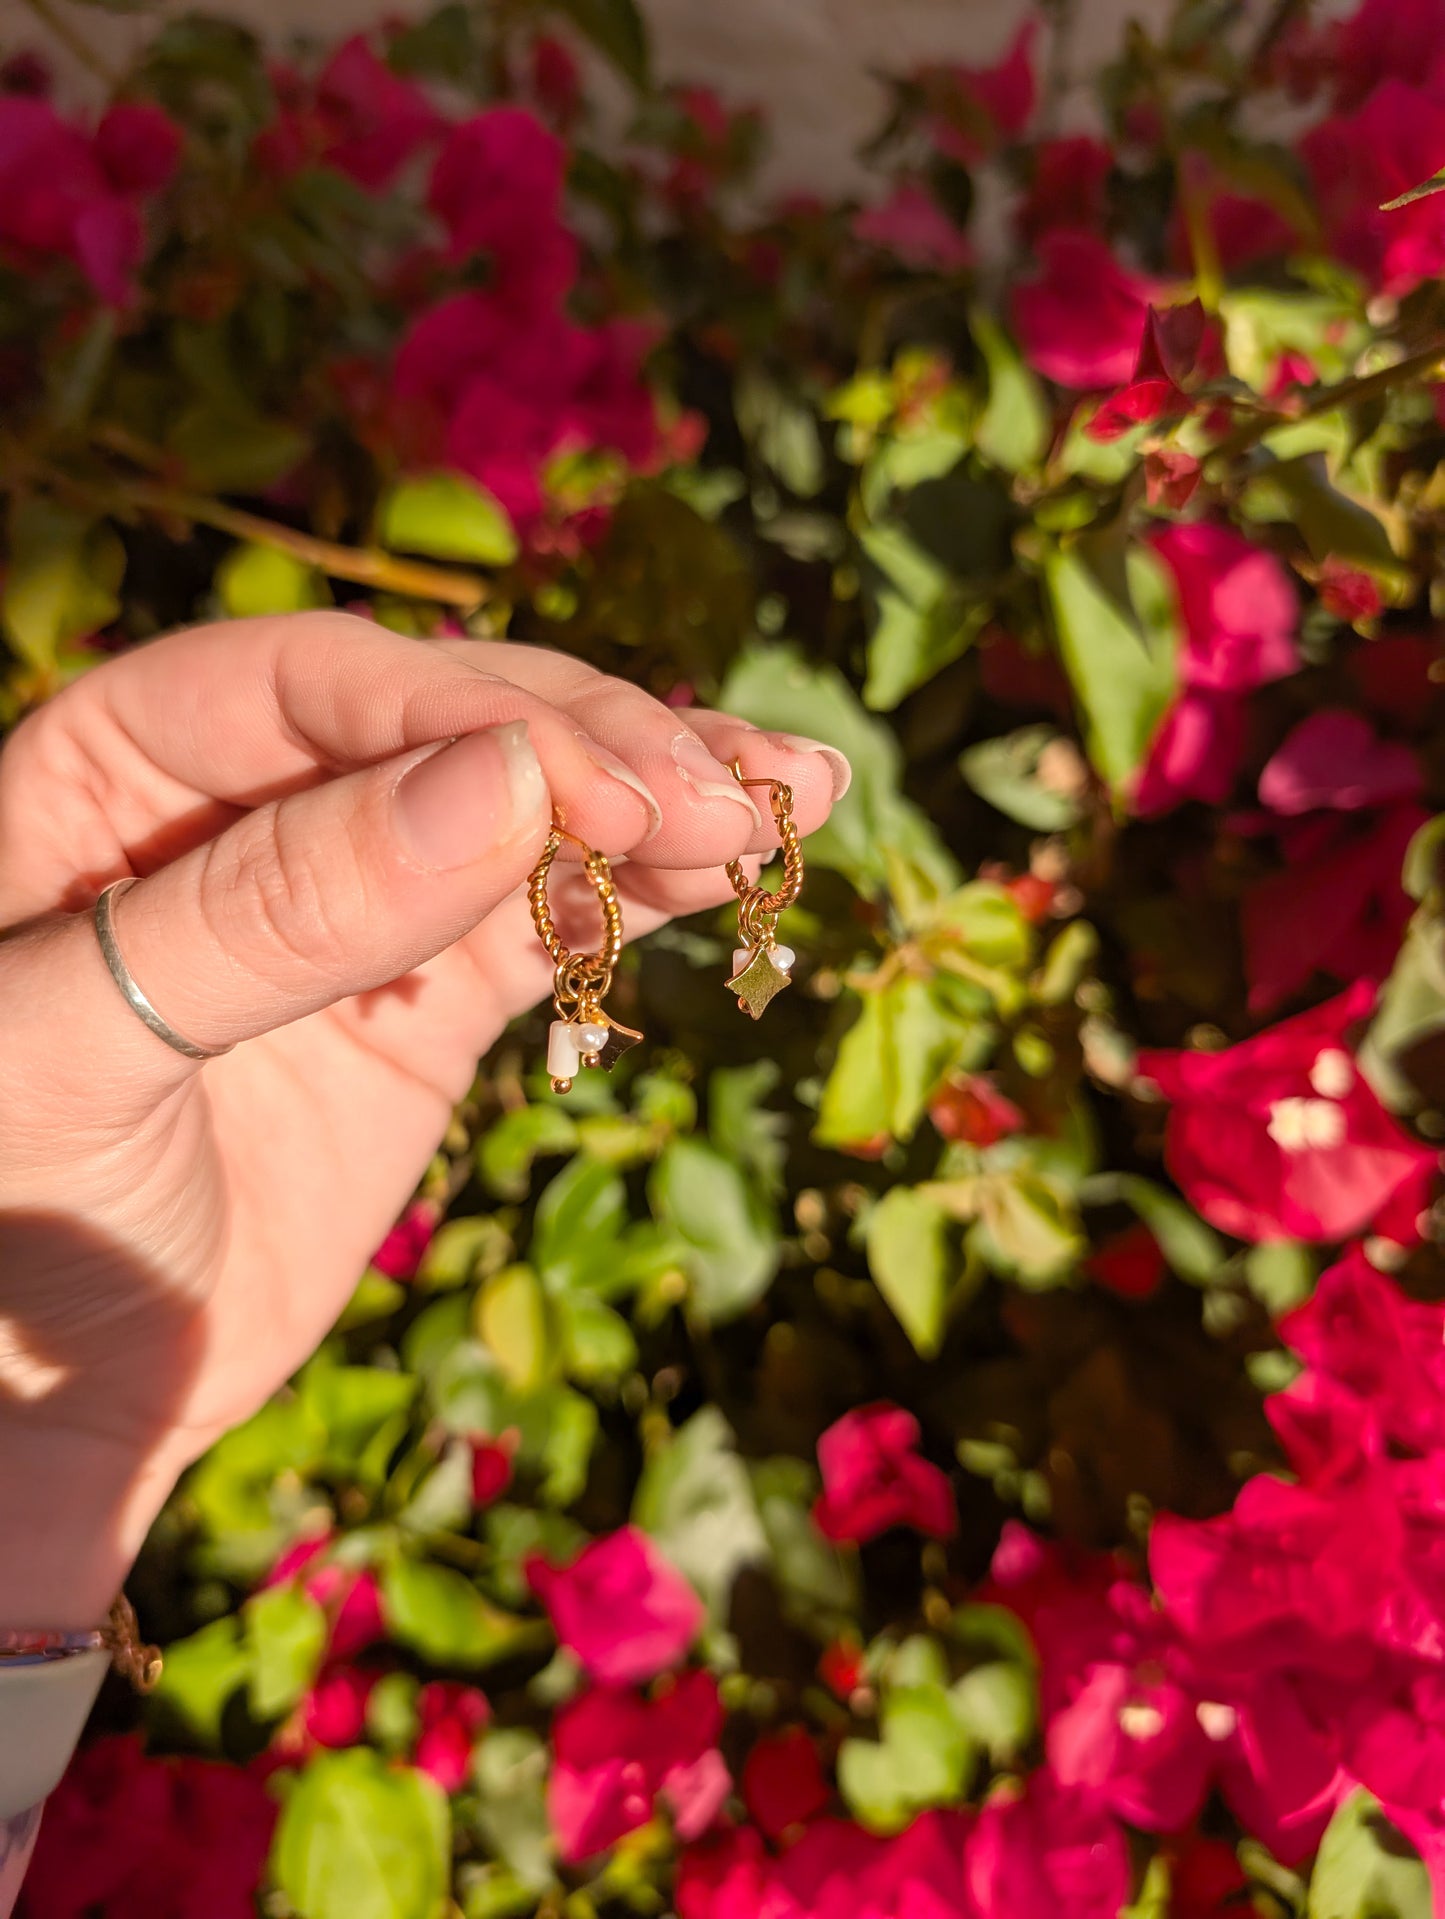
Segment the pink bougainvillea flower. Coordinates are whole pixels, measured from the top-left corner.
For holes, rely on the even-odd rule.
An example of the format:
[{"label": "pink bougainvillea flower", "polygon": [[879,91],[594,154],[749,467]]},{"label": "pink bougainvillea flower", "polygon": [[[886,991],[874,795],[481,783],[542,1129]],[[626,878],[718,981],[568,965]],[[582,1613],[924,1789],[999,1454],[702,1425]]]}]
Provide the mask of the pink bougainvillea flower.
[{"label": "pink bougainvillea flower", "polygon": [[135,1735],[99,1739],[80,1753],[48,1803],[26,1885],[25,1910],[40,1919],[90,1919],[101,1911],[110,1919],[253,1919],[277,1810],[262,1781],[245,1769],[194,1759],[148,1758]]},{"label": "pink bougainvillea flower", "polygon": [[299,1541],[280,1557],[263,1583],[269,1588],[304,1573],[303,1588],[327,1613],[330,1620],[328,1658],[339,1661],[353,1658],[386,1635],[378,1581],[370,1568],[357,1569],[329,1561],[306,1571],[329,1550],[333,1536],[325,1535]]},{"label": "pink bougainvillea flower", "polygon": [[1042,141],[1035,151],[1033,177],[1015,215],[1021,237],[1035,244],[1048,232],[1064,228],[1097,234],[1102,226],[1106,209],[1108,179],[1114,164],[1114,155],[1105,142],[1089,136],[1073,136]]},{"label": "pink bougainvillea flower", "polygon": [[1279,1334],[1315,1374],[1338,1383],[1370,1409],[1387,1438],[1400,1448],[1422,1454],[1445,1452],[1445,1306],[1409,1300],[1394,1280],[1371,1265],[1360,1246],[1353,1246],[1321,1276],[1310,1299],[1279,1321]]},{"label": "pink bougainvillea flower", "polygon": [[1339,980],[1383,981],[1392,970],[1414,905],[1400,881],[1407,848],[1428,815],[1419,805],[1407,800],[1362,817],[1345,813],[1299,818],[1279,832],[1281,868],[1250,883],[1241,902],[1241,923],[1251,1011],[1268,1012],[1306,986],[1317,972]]},{"label": "pink bougainvillea flower", "polygon": [[1066,1913],[1073,1919],[1115,1919],[1128,1897],[1129,1863],[1124,1830],[1091,1793],[1063,1787],[1047,1768],[1033,1774],[1021,1791],[1006,1787],[984,1804],[967,1846],[967,1881],[978,1919],[1051,1919]]},{"label": "pink bougainvillea flower", "polygon": [[1222,337],[1198,299],[1168,307],[1149,306],[1131,382],[1103,403],[1085,428],[1091,438],[1107,444],[1139,424],[1190,411],[1189,393],[1202,381],[1213,378],[1223,370]]},{"label": "pink bougainvillea flower", "polygon": [[1039,23],[1030,18],[1020,28],[999,61],[989,68],[950,63],[927,67],[916,77],[936,108],[930,130],[939,150],[968,167],[978,162],[1003,141],[1021,136],[1032,117],[1038,96],[1033,63],[1033,51]]},{"label": "pink bougainvillea flower", "polygon": [[802,1825],[825,1809],[831,1797],[813,1741],[803,1727],[794,1727],[778,1734],[764,1737],[755,1744],[744,1763],[739,1784],[750,1818],[769,1839],[778,1840],[793,1827]]},{"label": "pink bougainvillea flower", "polygon": [[1200,460],[1179,447],[1163,446],[1150,449],[1145,453],[1144,462],[1147,501],[1151,507],[1181,511],[1197,491],[1204,469]]},{"label": "pink bougainvillea flower", "polygon": [[1230,795],[1243,756],[1245,741],[1245,704],[1238,695],[1186,688],[1167,713],[1135,782],[1131,809],[1140,818],[1156,817],[1191,799],[1218,806]]},{"label": "pink bougainvillea flower", "polygon": [[1136,1300],[1150,1298],[1158,1290],[1167,1269],[1164,1256],[1155,1237],[1140,1220],[1107,1239],[1085,1263],[1085,1270],[1101,1285],[1121,1298]]},{"label": "pink bougainvillea flower", "polygon": [[175,154],[163,159],[159,109],[138,106],[113,109],[104,143],[63,118],[46,99],[0,96],[0,250],[19,257],[58,255],[74,260],[103,300],[120,307],[130,300],[132,278],[143,252],[143,230],[138,201],[148,182],[168,179]]},{"label": "pink bougainvillea flower", "polygon": [[1445,14],[1435,0],[1365,0],[1355,13],[1335,26],[1330,62],[1338,104],[1347,110],[1361,103],[1382,81],[1393,79],[1434,88],[1445,65]]},{"label": "pink bougainvillea flower", "polygon": [[812,1511],[816,1526],[830,1540],[863,1543],[896,1526],[908,1527],[935,1537],[949,1537],[957,1527],[957,1510],[948,1475],[917,1452],[921,1432],[915,1416],[898,1406],[884,1402],[852,1410],[821,1434],[817,1450],[824,1488]]},{"label": "pink bougainvillea flower", "polygon": [[1122,437],[1136,426],[1186,411],[1188,407],[1187,397],[1167,378],[1134,380],[1103,402],[1089,420],[1084,430],[1092,440],[1107,444]]},{"label": "pink bougainvillea flower", "polygon": [[1200,1723],[1195,1695],[1162,1670],[1109,1661],[1095,1665],[1083,1676],[1068,1705],[1054,1716],[1047,1730],[1046,1748],[1049,1765],[1061,1785],[1086,1792],[1116,1815],[1148,1831],[1177,1831],[1196,1816],[1204,1800],[1214,1760],[1210,1742]]},{"label": "pink bougainvillea flower", "polygon": [[972,1074],[948,1079],[930,1103],[928,1110],[930,1119],[944,1138],[984,1148],[1026,1128],[1027,1119],[1023,1111],[1003,1094],[987,1074]]},{"label": "pink bougainvillea flower", "polygon": [[1040,274],[1016,287],[1012,303],[1014,328],[1028,364],[1060,386],[1077,390],[1118,387],[1129,378],[1137,359],[1152,289],[1148,282],[1124,269],[1103,241],[1088,233],[1054,230],[1039,243]]},{"label": "pink bougainvillea flower", "polygon": [[1361,981],[1337,998],[1220,1052],[1144,1052],[1137,1070],[1173,1103],[1166,1130],[1165,1157],[1175,1180],[1195,1208],[1220,1229],[1246,1240],[1342,1241],[1367,1228],[1400,1192],[1414,1190],[1437,1156],[1408,1135],[1387,1112],[1356,1067],[1346,1036],[1371,1010],[1377,989]]},{"label": "pink bougainvillea flower", "polygon": [[347,1665],[322,1674],[303,1701],[299,1711],[303,1745],[313,1744],[331,1748],[349,1747],[361,1741],[365,1732],[367,1703],[378,1676]]},{"label": "pink bougainvillea flower", "polygon": [[417,1200],[409,1206],[372,1256],[370,1263],[378,1272],[397,1280],[409,1280],[415,1277],[423,1257],[435,1233],[441,1211],[433,1201]]},{"label": "pink bougainvillea flower", "polygon": [[629,1691],[606,1689],[589,1692],[558,1711],[553,1726],[554,1763],[547,1789],[548,1816],[564,1862],[574,1865],[603,1851],[650,1820],[660,1799],[681,1838],[694,1841],[711,1826],[731,1790],[729,1774],[716,1745],[724,1719],[714,1678],[697,1670],[682,1675],[650,1699]]},{"label": "pink bougainvillea flower", "polygon": [[1207,521],[1165,528],[1153,538],[1154,549],[1173,575],[1186,636],[1180,671],[1186,685],[1197,690],[1243,692],[1294,673],[1300,664],[1297,642],[1300,604],[1287,572],[1272,555],[1255,546],[1231,528]]},{"label": "pink bougainvillea flower", "polygon": [[1391,77],[1378,86],[1356,112],[1325,121],[1305,135],[1300,150],[1310,171],[1331,249],[1386,294],[1401,297],[1445,270],[1445,206],[1437,194],[1387,213],[1381,207],[1432,176],[1445,162],[1445,102],[1416,86]]},{"label": "pink bougainvillea flower", "polygon": [[[1221,266],[1234,273],[1261,262],[1298,252],[1304,236],[1276,207],[1263,199],[1234,189],[1207,155],[1191,151],[1182,156],[1180,165],[1194,206],[1199,209]],[[1193,277],[1195,270],[1195,241],[1181,208],[1177,209],[1171,221],[1168,244],[1171,263],[1179,273]]]},{"label": "pink bougainvillea flower", "polygon": [[1296,815],[1322,809],[1352,811],[1418,796],[1424,782],[1418,757],[1407,744],[1382,741],[1367,719],[1347,709],[1323,709],[1298,722],[1266,765],[1258,782],[1260,802],[1275,814]]},{"label": "pink bougainvillea flower", "polygon": [[560,213],[567,158],[564,144],[529,111],[515,106],[494,106],[451,129],[430,176],[429,205],[446,230],[453,256],[484,253],[492,264],[491,295],[520,310],[552,305],[570,289],[577,271],[576,241],[561,222]]},{"label": "pink bougainvillea flower", "polygon": [[473,1500],[478,1509],[485,1509],[501,1497],[511,1485],[520,1438],[514,1428],[495,1440],[481,1436],[472,1440],[472,1484]]},{"label": "pink bougainvillea flower", "polygon": [[647,1680],[684,1659],[705,1620],[704,1608],[695,1591],[642,1531],[628,1525],[591,1543],[566,1568],[556,1569],[538,1556],[527,1561],[529,1584],[547,1608],[561,1644],[576,1657],[589,1676],[600,1685],[623,1686]]},{"label": "pink bougainvillea flower", "polygon": [[582,84],[580,68],[572,53],[564,43],[553,35],[541,34],[533,41],[530,59],[531,93],[544,112],[560,129],[568,130],[577,119],[582,103]]},{"label": "pink bougainvillea flower", "polygon": [[904,264],[919,270],[951,273],[972,265],[975,253],[967,237],[953,222],[923,185],[905,181],[885,200],[859,212],[852,226],[856,238],[893,255]]},{"label": "pink bougainvillea flower", "polygon": [[258,167],[277,178],[288,178],[306,165],[326,164],[347,175],[367,191],[380,192],[389,187],[413,156],[443,133],[444,121],[420,86],[395,73],[378,55],[367,37],[358,33],[337,46],[312,83],[290,68],[279,68],[274,77],[282,108],[276,119],[258,135],[253,151]]},{"label": "pink bougainvillea flower", "polygon": [[123,194],[146,195],[163,191],[173,176],[181,152],[182,136],[177,124],[159,107],[145,102],[118,102],[103,115],[96,129],[94,148],[97,160],[115,188]]},{"label": "pink bougainvillea flower", "polygon": [[1383,609],[1384,602],[1378,583],[1372,575],[1331,556],[1321,566],[1317,582],[1321,603],[1339,619],[1352,623],[1358,623],[1376,618]]},{"label": "pink bougainvillea flower", "polygon": [[491,1718],[491,1708],[484,1694],[476,1687],[453,1681],[436,1681],[422,1687],[417,1697],[418,1733],[413,1763],[421,1771],[427,1774],[448,1794],[459,1791],[469,1776],[473,1750],[478,1737]]}]

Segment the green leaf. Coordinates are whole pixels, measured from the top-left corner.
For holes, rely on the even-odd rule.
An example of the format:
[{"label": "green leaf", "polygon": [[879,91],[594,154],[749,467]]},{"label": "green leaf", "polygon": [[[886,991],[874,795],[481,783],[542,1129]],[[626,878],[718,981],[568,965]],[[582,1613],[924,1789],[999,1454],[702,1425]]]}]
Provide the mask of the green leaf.
[{"label": "green leaf", "polygon": [[1304,1302],[1313,1290],[1317,1269],[1315,1256],[1307,1245],[1291,1241],[1273,1241],[1251,1246],[1244,1255],[1244,1274],[1246,1285],[1273,1318],[1280,1318]]},{"label": "green leaf", "polygon": [[1041,386],[998,323],[982,308],[971,310],[968,324],[986,364],[988,376],[988,401],[976,429],[976,445],[985,458],[1010,473],[1037,466],[1047,451],[1051,429],[1050,412]]},{"label": "green leaf", "polygon": [[1333,558],[1349,561],[1377,574],[1388,585],[1409,582],[1409,571],[1397,557],[1385,526],[1367,504],[1347,493],[1330,474],[1324,453],[1312,453],[1288,460],[1275,461],[1248,482],[1241,495],[1241,510],[1250,518],[1266,523],[1285,524],[1298,529],[1317,564]]},{"label": "green leaf", "polygon": [[531,1392],[544,1383],[553,1370],[557,1354],[542,1283],[532,1267],[515,1263],[487,1279],[478,1297],[476,1312],[477,1333],[509,1384],[522,1393]]},{"label": "green leaf", "polygon": [[517,1910],[530,1915],[536,1910],[537,1896],[554,1884],[554,1848],[544,1799],[549,1753],[535,1733],[521,1728],[493,1728],[480,1746],[473,1765],[478,1798],[476,1817],[487,1850],[507,1868],[530,1898]]},{"label": "green leaf", "polygon": [[747,1170],[770,1198],[782,1192],[788,1122],[784,1114],[767,1108],[763,1103],[776,1088],[782,1075],[776,1061],[764,1058],[743,1066],[716,1069],[708,1078],[709,1133],[715,1145],[728,1158]]},{"label": "green leaf", "polygon": [[364,1481],[380,1484],[390,1455],[406,1429],[407,1417],[418,1390],[418,1381],[401,1372],[380,1368],[338,1366],[324,1354],[315,1358],[300,1377],[299,1396],[326,1433],[325,1455],[341,1469]]},{"label": "green leaf", "polygon": [[180,411],[167,436],[167,450],[180,463],[189,482],[209,491],[246,494],[263,492],[294,470],[309,451],[308,437],[287,421],[264,418],[248,409],[243,399],[207,394]]},{"label": "green leaf", "polygon": [[1441,926],[1433,914],[1421,911],[1414,916],[1385,987],[1378,1008],[1360,1052],[1360,1064],[1373,1089],[1386,1105],[1398,1112],[1416,1112],[1425,1099],[1404,1068],[1409,1052],[1445,1027],[1445,966],[1442,962]]},{"label": "green leaf", "polygon": [[1085,1204],[1109,1204],[1119,1200],[1131,1207],[1156,1240],[1170,1268],[1181,1278],[1195,1285],[1209,1285],[1222,1276],[1228,1255],[1223,1240],[1180,1197],[1136,1174],[1102,1174],[1088,1181],[1081,1194]]},{"label": "green leaf", "polygon": [[446,1797],[428,1777],[407,1767],[389,1765],[376,1752],[362,1747],[315,1755],[300,1774],[284,1804],[272,1852],[272,1871],[278,1888],[298,1919],[438,1919],[450,1881],[450,1819]]},{"label": "green leaf", "polygon": [[649,1181],[649,1198],[657,1219],[672,1229],[682,1243],[693,1305],[706,1322],[716,1323],[742,1314],[765,1293],[776,1270],[778,1258],[777,1234],[761,1196],[751,1189],[738,1168],[702,1139],[685,1138],[672,1141],[656,1164]]},{"label": "green leaf", "polygon": [[320,1667],[329,1634],[325,1611],[299,1584],[292,1583],[265,1589],[248,1601],[244,1609],[246,1635],[251,1654],[249,1680],[251,1711],[260,1720],[277,1719],[290,1710],[310,1687]]},{"label": "green leaf", "polygon": [[569,1376],[590,1385],[617,1383],[638,1364],[637,1343],[628,1321],[612,1307],[589,1293],[569,1293],[558,1296],[555,1307],[565,1370]]},{"label": "green leaf", "polygon": [[1044,569],[1063,661],[1083,709],[1087,752],[1097,771],[1116,789],[1122,789],[1141,765],[1175,690],[1177,636],[1175,616],[1166,610],[1168,590],[1160,561],[1141,547],[1131,548],[1125,563],[1125,579],[1108,586],[1098,564],[1104,556],[1082,542],[1052,557]]},{"label": "green leaf", "polygon": [[118,537],[108,524],[38,496],[20,495],[11,506],[0,602],[0,622],[13,653],[33,669],[54,669],[60,652],[110,624],[120,612],[119,591],[125,567],[125,552]]},{"label": "green leaf", "polygon": [[834,1066],[825,1085],[814,1135],[820,1144],[849,1147],[884,1136],[902,1140],[910,1139],[933,1092],[955,1061],[967,1030],[931,982],[904,976],[880,991],[864,992],[860,1016],[843,1036]]},{"label": "green leaf", "polygon": [[215,575],[217,595],[226,614],[235,618],[300,611],[329,605],[332,598],[323,575],[314,567],[274,547],[255,544],[238,544],[224,557]]},{"label": "green leaf", "polygon": [[507,1112],[489,1128],[478,1143],[476,1151],[478,1171],[488,1187],[504,1199],[521,1200],[528,1190],[532,1168],[536,1158],[572,1153],[577,1143],[577,1122],[557,1105],[537,1101]]},{"label": "green leaf", "polygon": [[768,1548],[747,1470],[737,1452],[732,1431],[718,1408],[706,1405],[649,1457],[639,1481],[632,1512],[634,1523],[652,1536],[668,1559],[700,1590],[716,1623],[725,1624],[734,1580],[743,1566],[765,1560]]},{"label": "green leaf", "polygon": [[481,1668],[511,1654],[536,1637],[536,1627],[493,1606],[460,1571],[418,1559],[398,1558],[383,1567],[380,1586],[387,1625],[396,1638],[441,1668]]},{"label": "green leaf", "polygon": [[600,1162],[579,1155],[547,1185],[538,1204],[530,1250],[531,1262],[551,1291],[585,1286],[614,1260],[615,1246],[627,1216],[626,1189],[617,1171]]},{"label": "green leaf", "polygon": [[821,490],[826,476],[825,456],[816,417],[811,408],[753,362],[741,369],[735,384],[734,405],[738,426],[744,438],[790,491],[799,498],[812,498]]},{"label": "green leaf", "polygon": [[1077,753],[1051,725],[1041,724],[1024,727],[1007,736],[983,741],[966,750],[959,759],[960,769],[969,786],[999,812],[1036,832],[1061,832],[1076,824],[1080,816],[1083,782],[1071,780],[1061,789],[1044,784],[1039,775],[1040,759],[1050,749],[1057,761],[1062,753],[1073,754],[1073,763],[1079,765]]},{"label": "green leaf", "polygon": [[1320,1844],[1309,1885],[1306,1919],[1429,1919],[1433,1909],[1428,1871],[1416,1852],[1386,1818],[1375,1798],[1359,1789],[1338,1808]]},{"label": "green leaf", "polygon": [[932,1358],[941,1345],[952,1265],[947,1214],[918,1190],[901,1184],[890,1189],[869,1214],[867,1225],[867,1254],[874,1279],[920,1356]]},{"label": "green leaf", "polygon": [[378,511],[378,541],[385,547],[441,559],[498,567],[508,566],[518,555],[516,535],[504,508],[488,491],[459,473],[440,472],[400,482],[383,498]]},{"label": "green leaf", "polygon": [[1036,1722],[1036,1690],[1033,1672],[1026,1666],[1012,1662],[999,1661],[983,1664],[967,1674],[950,1689],[951,1704],[970,1741],[987,1752],[994,1765],[1004,1765],[1016,1758],[1032,1738]]},{"label": "green leaf", "polygon": [[755,1499],[771,1557],[773,1575],[788,1620],[813,1636],[832,1636],[852,1626],[858,1614],[856,1555],[846,1555],[825,1540],[811,1519],[811,1509],[817,1490],[816,1475],[804,1461],[786,1456],[755,1463],[751,1470]]},{"label": "green leaf", "polygon": [[167,1646],[161,1676],[153,1696],[156,1707],[179,1720],[191,1736],[213,1751],[220,1748],[221,1722],[227,1705],[247,1681],[251,1672],[252,1652],[242,1635],[240,1618],[226,1616]]},{"label": "green leaf", "polygon": [[651,87],[651,56],[646,24],[634,0],[558,0],[560,9],[625,78],[641,91]]},{"label": "green leaf", "polygon": [[1047,1288],[1070,1276],[1086,1252],[1086,1243],[1070,1204],[1058,1190],[1023,1167],[1008,1174],[984,1175],[978,1182],[980,1221],[986,1232],[984,1255],[990,1265],[1000,1266],[1023,1284]]},{"label": "green leaf", "polygon": [[860,1823],[873,1832],[886,1835],[902,1830],[921,1809],[951,1805],[961,1800],[976,1753],[946,1693],[939,1688],[922,1686],[894,1691],[885,1698],[881,1716],[882,1739],[876,1743],[859,1739],[846,1740],[839,1751],[838,1778],[843,1797]]},{"label": "green leaf", "polygon": [[932,875],[941,889],[957,883],[957,868],[925,814],[900,793],[903,766],[901,746],[889,725],[866,714],[851,686],[834,667],[812,664],[793,646],[773,645],[750,648],[737,659],[720,692],[719,705],[763,728],[798,733],[825,741],[845,753],[854,772],[850,789],[834,806],[828,822],[807,841],[810,862],[839,870],[869,898],[882,894],[890,878],[890,855],[906,858]]}]

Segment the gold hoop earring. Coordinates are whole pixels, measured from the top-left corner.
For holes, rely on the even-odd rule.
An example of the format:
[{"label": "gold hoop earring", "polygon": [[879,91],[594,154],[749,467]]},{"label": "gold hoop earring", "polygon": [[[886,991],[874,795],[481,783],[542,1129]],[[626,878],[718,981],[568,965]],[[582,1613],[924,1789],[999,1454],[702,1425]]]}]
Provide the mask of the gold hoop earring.
[{"label": "gold hoop earring", "polygon": [[[614,969],[624,944],[621,909],[608,859],[554,821],[546,845],[528,883],[528,898],[535,928],[554,963],[554,1008],[558,1016],[548,1031],[547,1068],[554,1093],[567,1093],[581,1067],[611,1069],[625,1052],[642,1040],[642,1034],[611,1019],[601,1005],[611,986]],[[598,896],[604,921],[603,943],[595,953],[581,955],[570,950],[558,933],[548,901],[546,881],[564,839],[581,849],[583,870]]]},{"label": "gold hoop earring", "polygon": [[776,940],[777,922],[782,912],[796,901],[801,892],[805,869],[796,826],[792,817],[793,794],[789,786],[777,780],[744,778],[739,761],[733,760],[730,771],[743,787],[767,787],[784,861],[784,880],[775,892],[750,881],[739,860],[727,863],[726,872],[739,898],[739,941],[727,986],[737,997],[739,1008],[757,1020],[771,1000],[789,984],[796,953]]}]

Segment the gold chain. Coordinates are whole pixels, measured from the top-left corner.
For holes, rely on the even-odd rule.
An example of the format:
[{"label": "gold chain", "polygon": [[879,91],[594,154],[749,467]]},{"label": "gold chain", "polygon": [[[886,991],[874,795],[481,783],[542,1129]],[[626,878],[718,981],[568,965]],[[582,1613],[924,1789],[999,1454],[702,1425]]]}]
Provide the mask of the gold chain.
[{"label": "gold chain", "polygon": [[[536,931],[555,965],[555,998],[561,1004],[596,1005],[607,992],[624,943],[621,911],[608,858],[554,823],[544,850],[528,882],[528,899]],[[604,931],[603,945],[593,954],[576,954],[569,949],[558,932],[547,895],[547,880],[553,863],[565,838],[583,850],[582,868],[598,896],[603,915]]]},{"label": "gold chain", "polygon": [[768,786],[770,805],[779,835],[784,864],[784,877],[776,892],[750,880],[740,861],[730,861],[725,869],[741,904],[739,928],[750,943],[760,943],[772,932],[781,913],[798,899],[803,886],[804,866],[797,830],[792,817],[793,796],[790,786],[775,780],[745,780],[735,763],[733,771],[743,786]]}]

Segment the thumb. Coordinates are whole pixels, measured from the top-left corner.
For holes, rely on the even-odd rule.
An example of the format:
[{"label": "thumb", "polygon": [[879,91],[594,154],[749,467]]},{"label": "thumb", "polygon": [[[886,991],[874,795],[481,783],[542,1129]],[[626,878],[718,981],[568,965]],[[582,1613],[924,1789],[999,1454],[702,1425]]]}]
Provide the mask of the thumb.
[{"label": "thumb", "polygon": [[[474,927],[522,883],[539,855],[552,816],[548,787],[523,721],[416,750],[256,808],[220,835],[114,897],[113,931],[125,965],[158,1014],[185,1038],[206,1049],[222,1049],[304,1017],[347,997],[387,984],[446,949]],[[40,1041],[34,1066],[57,1092],[56,1073],[69,1058],[91,1108],[109,1085],[120,1111],[147,1104],[200,1069],[146,1028],[110,977],[89,914],[36,930],[37,965],[27,968],[27,938],[0,946],[8,1004],[22,1008],[18,1039]],[[63,1020],[67,1044],[60,1046],[56,1020]]]}]

